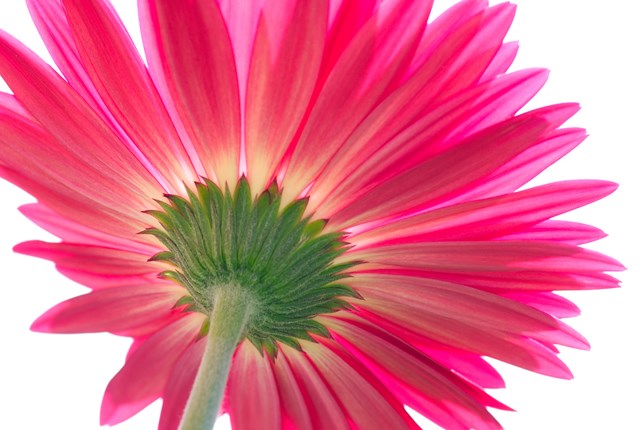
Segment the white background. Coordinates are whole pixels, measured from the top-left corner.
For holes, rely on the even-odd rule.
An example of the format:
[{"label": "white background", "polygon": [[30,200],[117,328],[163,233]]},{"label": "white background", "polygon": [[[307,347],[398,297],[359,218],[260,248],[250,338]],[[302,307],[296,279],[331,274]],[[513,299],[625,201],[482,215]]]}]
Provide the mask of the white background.
[{"label": "white background", "polygon": [[[584,108],[570,123],[588,128],[590,136],[584,144],[537,179],[536,183],[562,179],[587,178],[610,179],[622,185],[612,197],[574,213],[568,218],[598,226],[611,235],[591,247],[619,259],[629,270],[621,275],[623,289],[579,293],[569,295],[582,309],[583,315],[569,322],[593,344],[590,352],[563,350],[561,356],[570,366],[576,378],[571,381],[554,380],[504,365],[498,365],[507,382],[507,389],[493,392],[496,397],[516,409],[517,413],[495,412],[506,429],[640,429],[638,409],[640,380],[638,368],[639,286],[638,241],[638,186],[640,182],[637,127],[640,120],[639,14],[632,1],[524,0],[518,2],[516,20],[508,39],[520,41],[521,50],[513,69],[540,66],[552,69],[550,81],[530,107],[565,101],[579,101]],[[51,263],[11,253],[11,246],[27,239],[50,239],[48,235],[28,222],[15,208],[34,199],[7,183],[0,181],[0,260],[2,303],[0,319],[0,429],[98,429],[99,408],[104,387],[122,364],[129,341],[109,335],[46,335],[29,332],[29,325],[36,317],[55,303],[87,291],[58,274]],[[0,27],[19,38],[44,58],[50,61],[21,0],[3,0],[0,4]],[[160,407],[158,402],[117,428],[142,430],[155,428]],[[134,0],[115,1],[129,28],[136,28]],[[453,2],[436,0],[436,9],[440,11]],[[223,418],[216,429],[229,429],[228,421]],[[422,422],[427,429],[433,424]]]}]

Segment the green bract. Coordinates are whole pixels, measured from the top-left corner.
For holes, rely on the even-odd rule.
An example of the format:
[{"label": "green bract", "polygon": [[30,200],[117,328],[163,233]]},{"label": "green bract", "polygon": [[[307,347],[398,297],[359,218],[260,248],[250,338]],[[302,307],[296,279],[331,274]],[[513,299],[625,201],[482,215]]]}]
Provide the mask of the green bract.
[{"label": "green bract", "polygon": [[359,296],[354,290],[338,282],[347,276],[344,271],[357,263],[333,264],[334,259],[346,251],[347,247],[340,232],[322,233],[326,223],[321,220],[311,221],[303,216],[308,201],[301,198],[281,209],[281,194],[275,184],[253,199],[247,179],[241,178],[232,194],[227,186],[224,192],[209,179],[197,184],[195,191],[188,190],[188,199],[173,195],[165,195],[169,202],[157,201],[162,209],[146,211],[160,222],[162,228],[148,228],[144,233],[152,234],[164,244],[166,251],[156,254],[151,260],[170,262],[177,269],[163,272],[162,276],[180,283],[190,293],[179,301],[177,305],[188,305],[187,309],[209,315],[213,307],[213,300],[219,288],[239,288],[253,300],[252,306],[254,310],[246,326],[245,336],[260,350],[275,356],[278,341],[300,349],[298,339],[312,340],[310,334],[329,336],[327,329],[315,320],[315,316],[351,307],[343,298]]}]

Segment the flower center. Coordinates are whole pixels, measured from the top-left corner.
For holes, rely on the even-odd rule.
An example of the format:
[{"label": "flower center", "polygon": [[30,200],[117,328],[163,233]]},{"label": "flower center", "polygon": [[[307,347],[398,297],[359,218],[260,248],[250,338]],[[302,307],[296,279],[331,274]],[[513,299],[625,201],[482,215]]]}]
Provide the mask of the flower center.
[{"label": "flower center", "polygon": [[360,296],[353,290],[339,282],[348,275],[344,272],[357,263],[334,264],[333,260],[347,250],[342,232],[323,233],[326,222],[322,220],[312,221],[304,215],[308,199],[297,200],[281,209],[281,192],[275,184],[253,199],[247,179],[241,178],[232,194],[228,187],[223,191],[209,179],[196,184],[195,190],[188,190],[188,198],[166,195],[168,202],[156,201],[162,209],[145,212],[158,220],[161,227],[144,230],[159,239],[167,249],[151,258],[155,261],[165,261],[175,266],[175,270],[164,271],[161,276],[183,285],[189,293],[179,301],[177,305],[187,305],[187,310],[210,315],[217,295],[221,288],[237,289],[250,300],[253,310],[247,323],[244,335],[261,351],[266,351],[272,356],[277,355],[277,341],[300,349],[299,339],[313,340],[310,334],[329,336],[327,329],[313,318],[319,315],[351,307],[343,298]]}]

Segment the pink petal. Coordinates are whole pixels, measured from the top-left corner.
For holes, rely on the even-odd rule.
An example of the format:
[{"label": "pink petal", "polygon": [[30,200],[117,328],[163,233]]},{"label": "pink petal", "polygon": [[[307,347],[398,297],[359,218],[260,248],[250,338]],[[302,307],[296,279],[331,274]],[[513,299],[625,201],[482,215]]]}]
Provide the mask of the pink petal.
[{"label": "pink petal", "polygon": [[146,407],[160,396],[171,373],[179,357],[196,338],[204,318],[201,314],[191,313],[152,335],[130,355],[122,369],[116,374],[107,387],[102,404],[100,420],[101,425],[115,425],[131,417]]},{"label": "pink petal", "polygon": [[573,222],[557,220],[549,220],[540,223],[524,231],[513,233],[504,237],[503,239],[511,240],[552,241],[556,241],[570,244],[579,245],[595,241],[606,237],[606,234],[600,229],[584,224]]},{"label": "pink petal", "polygon": [[[325,210],[324,195],[337,185],[341,190],[340,195],[331,198],[339,201],[347,199],[370,178],[376,178],[385,167],[406,159],[418,164],[421,159],[415,151],[435,148],[442,137],[455,141],[456,136],[451,134],[451,128],[467,130],[473,125],[478,129],[510,117],[539,90],[546,76],[539,71],[521,72],[508,79],[476,87],[476,80],[502,42],[501,32],[508,27],[513,11],[510,6],[501,5],[476,15],[464,17],[443,32],[430,31],[428,27],[424,35],[431,35],[424,41],[422,62],[414,73],[374,109],[343,144],[316,181],[312,195],[324,213],[322,217],[331,215],[333,201],[329,202],[330,207]],[[505,94],[504,85],[520,86]],[[341,184],[345,180],[350,183],[347,187]],[[494,32],[496,26],[503,28]]]},{"label": "pink petal", "polygon": [[449,201],[448,204],[494,196],[509,193],[519,189],[551,165],[560,159],[580,144],[586,137],[586,132],[582,129],[568,128],[555,131],[538,144],[531,147],[507,162],[474,188]]},{"label": "pink petal", "polygon": [[397,311],[394,321],[417,318],[410,326],[415,327],[419,321],[426,326],[420,332],[439,336],[444,333],[448,333],[448,325],[466,327],[468,332],[485,332],[492,335],[525,336],[538,340],[578,348],[588,348],[586,340],[575,331],[558,320],[541,311],[494,294],[459,285],[422,278],[383,275],[379,274],[375,276],[357,276],[347,281],[366,299],[362,302],[358,302],[357,306],[385,316]]},{"label": "pink petal", "polygon": [[[162,250],[158,247],[134,241],[130,238],[120,238],[91,228],[80,224],[59,215],[42,204],[38,203],[32,203],[19,207],[20,212],[26,217],[40,227],[69,243],[73,243],[82,244],[120,249],[146,255],[153,255]],[[140,239],[139,235],[134,239]]]},{"label": "pink petal", "polygon": [[331,318],[322,319],[337,336],[338,342],[359,358],[371,370],[378,376],[400,401],[426,415],[433,421],[447,429],[500,429],[500,426],[485,408],[485,403],[495,406],[501,406],[499,402],[492,399],[481,390],[465,381],[456,374],[434,362],[415,349],[372,325],[352,316],[347,316],[346,319],[335,320]]},{"label": "pink petal", "polygon": [[234,55],[226,25],[216,2],[207,0],[171,2],[154,0],[139,1],[141,24],[145,49],[154,78],[166,89],[203,165],[206,176],[217,179],[220,185],[227,183],[233,188],[237,180],[240,157],[240,104],[237,75],[234,60]]},{"label": "pink petal", "polygon": [[219,7],[224,17],[232,44],[238,77],[239,91],[242,109],[244,113],[244,102],[246,93],[250,62],[253,51],[253,47],[259,18],[261,14],[263,6],[266,0],[218,0]]},{"label": "pink petal", "polygon": [[501,296],[526,304],[556,317],[562,318],[578,316],[580,312],[579,308],[573,303],[567,299],[552,293],[537,292],[533,293],[519,292],[503,293]]},{"label": "pink petal", "polygon": [[[549,348],[545,345],[533,339],[496,332],[477,330],[472,326],[455,322],[447,324],[441,319],[424,318],[420,319],[418,312],[411,312],[412,322],[407,322],[404,318],[400,321],[395,319],[397,310],[392,314],[381,316],[381,307],[376,309],[376,313],[372,313],[362,310],[360,315],[365,319],[405,341],[419,348],[421,344],[431,345],[435,344],[459,350],[466,353],[491,357],[522,368],[544,375],[565,379],[571,379],[572,375],[567,366],[556,356],[557,352]],[[424,324],[434,324],[434,327],[424,327]]]},{"label": "pink petal", "polygon": [[505,388],[505,383],[502,377],[495,368],[486,362],[484,358],[475,354],[465,352],[458,349],[444,346],[440,344],[422,342],[419,346],[420,350],[431,359],[441,364],[448,369],[454,369],[456,373],[460,375],[479,387],[486,388]]},{"label": "pink petal", "polygon": [[511,270],[496,270],[492,271],[476,270],[461,272],[431,272],[412,269],[396,268],[371,270],[371,273],[382,273],[421,277],[446,281],[500,294],[507,292],[571,290],[583,290],[617,288],[620,281],[609,275],[596,272],[588,273],[575,273],[549,272],[542,270],[528,270],[515,272]]},{"label": "pink petal", "polygon": [[564,243],[535,241],[453,241],[449,242],[412,243],[384,246],[376,246],[361,250],[355,250],[339,258],[359,259],[368,262],[358,267],[362,269],[377,268],[383,266],[392,266],[418,269],[427,271],[461,273],[480,271],[487,273],[501,271],[507,272],[538,271],[584,274],[596,272],[625,270],[623,266],[613,259],[597,252]]},{"label": "pink petal", "polygon": [[206,345],[206,338],[201,338],[200,340],[190,345],[182,354],[175,364],[166,384],[162,395],[163,401],[158,430],[177,430],[178,428],[196,376]]},{"label": "pink petal", "polygon": [[259,191],[266,188],[276,175],[276,170],[305,113],[315,86],[323,54],[327,22],[328,4],[327,0],[301,2],[292,0],[283,0],[276,2],[267,2],[259,22],[250,70],[247,95],[246,128],[247,170],[252,189]]},{"label": "pink petal", "polygon": [[32,331],[56,333],[82,333],[107,331],[111,332],[127,330],[146,324],[151,321],[162,320],[171,316],[174,305],[186,293],[182,287],[162,285],[143,285],[135,286],[115,287],[103,290],[95,291],[70,299],[55,306],[37,319],[31,326]]},{"label": "pink petal", "polygon": [[526,232],[532,226],[550,218],[601,199],[615,190],[617,185],[604,181],[566,181],[541,186],[511,194],[475,201],[445,207],[387,224],[381,227],[351,237],[349,242],[360,247],[368,243],[384,241],[388,243],[469,240],[487,240],[515,233]]},{"label": "pink petal", "polygon": [[228,410],[230,415],[232,427],[237,430],[251,430],[255,429],[274,430],[281,430],[281,416],[280,401],[275,378],[271,364],[267,355],[263,355],[248,341],[244,341],[239,346],[234,357],[227,387],[227,394]]},{"label": "pink petal", "polygon": [[322,338],[318,338],[318,344],[305,342],[303,348],[310,360],[343,407],[354,427],[360,429],[420,429],[406,412],[398,401],[376,377],[358,360],[334,341]]},{"label": "pink petal", "polygon": [[304,396],[314,430],[348,430],[352,429],[345,414],[345,412],[324,380],[308,359],[305,354],[285,346],[281,346],[282,357],[277,358],[286,360],[295,376],[301,391]]},{"label": "pink petal", "polygon": [[69,83],[96,113],[101,115],[105,122],[109,122],[109,114],[108,110],[102,101],[81,60],[61,3],[57,0],[26,0],[29,10],[39,33],[58,67]]},{"label": "pink petal", "polygon": [[157,274],[167,269],[165,265],[153,262],[148,262],[149,255],[97,246],[80,245],[65,243],[50,243],[39,241],[28,241],[15,246],[14,251],[20,253],[50,260],[56,264],[57,269],[71,278],[93,288],[99,288],[108,286],[156,282]]},{"label": "pink petal", "polygon": [[[8,61],[0,60],[0,72],[12,86],[20,102],[39,119],[35,119],[21,109],[16,110],[14,100],[7,97],[0,98],[0,167],[4,177],[19,184],[55,211],[79,222],[110,233],[129,237],[147,224],[141,211],[149,205],[149,196],[158,195],[161,191],[142,167],[101,124],[84,103],[51,69],[47,69],[34,55],[7,38],[0,37],[0,57],[9,56]],[[38,121],[46,126],[52,127],[57,139],[42,128]]]},{"label": "pink petal", "polygon": [[[307,187],[355,128],[378,102],[393,83],[403,72],[413,53],[418,39],[422,33],[429,10],[419,1],[395,0],[382,3],[374,15],[360,30],[345,50],[328,77],[314,104],[291,157],[283,183],[284,201],[288,201],[296,197]],[[322,136],[322,145],[317,144],[318,136]]]},{"label": "pink petal", "polygon": [[575,106],[559,105],[530,112],[505,121],[471,136],[456,146],[426,160],[411,169],[399,171],[396,176],[383,182],[378,180],[366,185],[359,198],[332,216],[331,222],[337,230],[374,220],[412,211],[422,210],[453,199],[459,195],[474,189],[503,166],[519,154],[542,141],[546,136],[576,111]]},{"label": "pink petal", "polygon": [[288,362],[283,353],[274,360],[272,364],[281,402],[282,416],[282,426],[283,430],[312,430],[317,428],[311,417],[303,391],[293,372],[291,365]]},{"label": "pink petal", "polygon": [[491,63],[484,72],[480,82],[484,82],[492,79],[502,74],[506,73],[509,68],[512,64],[516,56],[519,47],[517,42],[507,42],[509,43],[504,43],[496,54]]},{"label": "pink petal", "polygon": [[[171,192],[182,190],[184,182],[192,182],[198,179],[189,156],[179,138],[174,126],[139,54],[121,22],[109,4],[101,0],[63,0],[64,9],[81,59],[87,72],[108,109],[134,143],[158,170],[162,176],[171,186]],[[114,64],[114,58],[119,59]]]}]

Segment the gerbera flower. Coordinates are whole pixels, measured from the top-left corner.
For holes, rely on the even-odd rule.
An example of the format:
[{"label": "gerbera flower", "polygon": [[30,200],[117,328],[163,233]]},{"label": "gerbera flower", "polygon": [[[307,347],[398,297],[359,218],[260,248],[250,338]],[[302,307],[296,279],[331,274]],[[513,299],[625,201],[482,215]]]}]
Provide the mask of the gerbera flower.
[{"label": "gerbera flower", "polygon": [[601,181],[566,181],[521,190],[526,183],[585,139],[584,130],[559,127],[578,110],[576,104],[560,104],[518,114],[545,82],[546,70],[507,72],[518,47],[502,41],[515,12],[512,4],[488,7],[484,1],[464,0],[427,25],[431,5],[424,1],[188,1],[139,0],[146,65],[110,4],[102,0],[28,0],[32,16],[64,79],[10,35],[0,34],[0,73],[14,92],[0,96],[0,175],[34,195],[39,202],[20,208],[27,217],[62,240],[53,244],[34,240],[17,245],[16,251],[54,261],[60,272],[92,290],[55,306],[35,321],[33,330],[58,333],[109,332],[134,339],[125,364],[106,388],[100,422],[118,424],[162,397],[161,429],[208,429],[219,411],[228,412],[234,429],[326,429],[419,428],[402,406],[406,404],[447,429],[500,429],[486,407],[509,409],[484,391],[505,383],[484,357],[492,357],[544,375],[569,379],[570,370],[558,359],[556,345],[587,349],[587,341],[559,319],[577,314],[577,307],[552,291],[614,287],[618,282],[604,272],[622,269],[615,260],[580,246],[604,235],[593,227],[551,218],[609,195],[616,185]]}]

